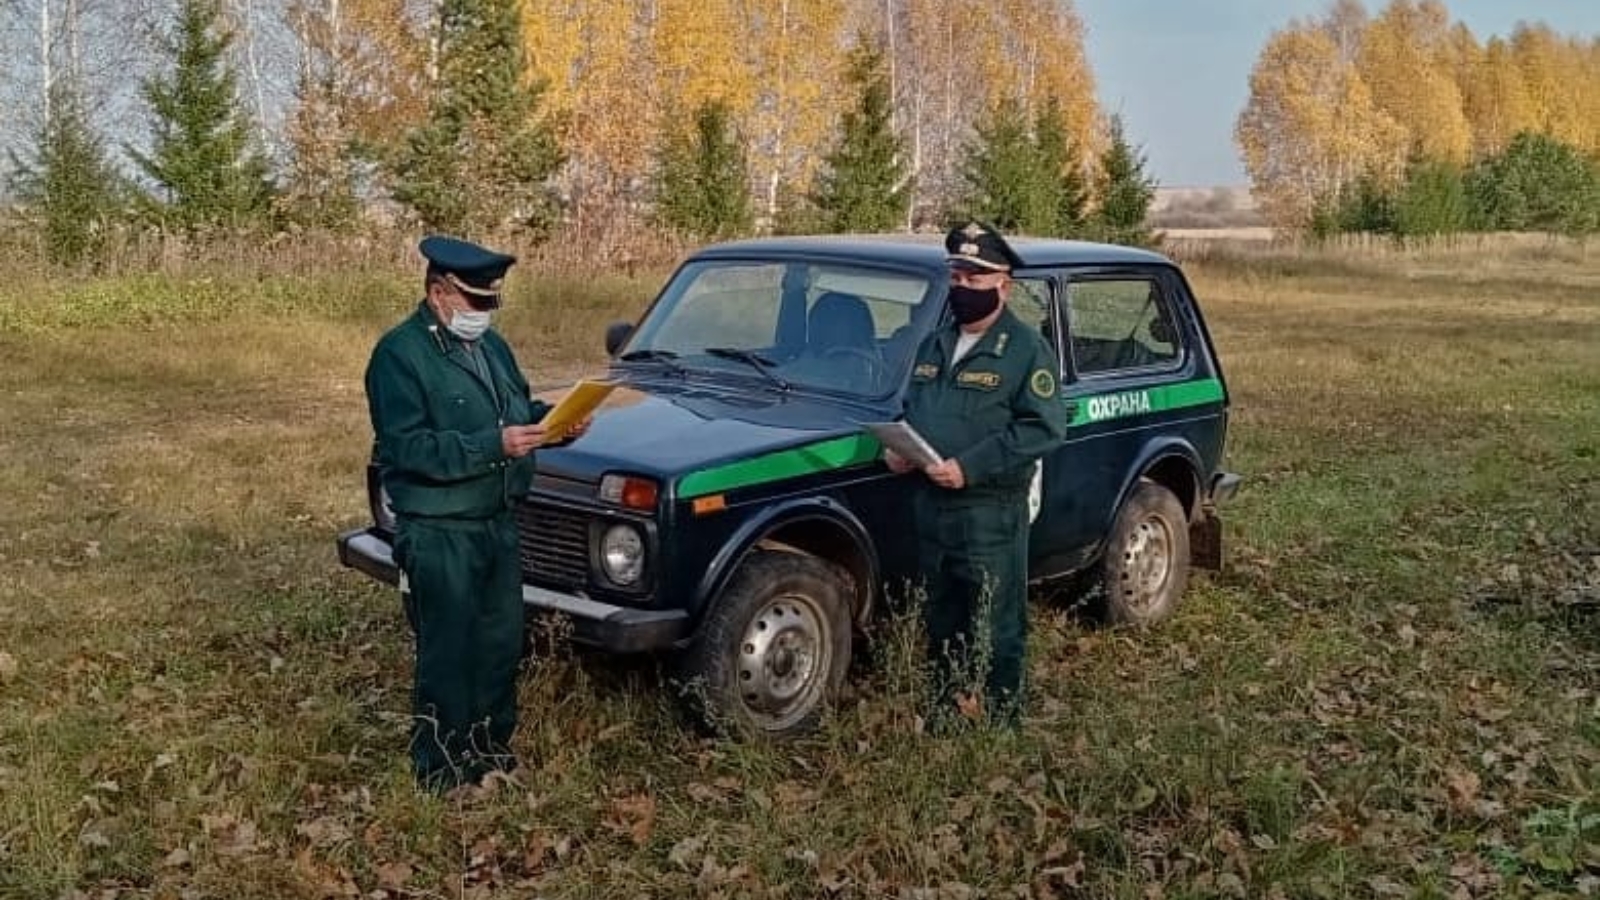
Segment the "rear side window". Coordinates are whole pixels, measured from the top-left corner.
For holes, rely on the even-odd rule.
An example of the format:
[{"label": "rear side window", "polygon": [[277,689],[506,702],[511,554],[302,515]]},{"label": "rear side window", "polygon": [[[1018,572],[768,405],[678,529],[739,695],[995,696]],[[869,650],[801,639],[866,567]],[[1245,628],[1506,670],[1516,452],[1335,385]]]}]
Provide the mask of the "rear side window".
[{"label": "rear side window", "polygon": [[1068,292],[1069,351],[1077,374],[1086,375],[1175,366],[1181,361],[1183,348],[1169,300],[1156,280],[1148,278],[1121,277],[1071,282]]}]

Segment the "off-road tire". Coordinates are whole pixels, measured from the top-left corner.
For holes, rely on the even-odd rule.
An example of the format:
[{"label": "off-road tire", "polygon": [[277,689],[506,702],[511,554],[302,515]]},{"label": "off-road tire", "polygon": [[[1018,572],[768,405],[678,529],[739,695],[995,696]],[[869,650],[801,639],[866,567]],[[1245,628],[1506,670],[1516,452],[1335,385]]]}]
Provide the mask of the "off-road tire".
[{"label": "off-road tire", "polygon": [[1174,612],[1186,588],[1190,563],[1188,522],[1181,503],[1167,487],[1143,478],[1118,510],[1100,567],[1101,595],[1097,601],[1099,616],[1106,624],[1146,626],[1162,621]]},{"label": "off-road tire", "polygon": [[719,733],[784,738],[815,729],[828,702],[837,694],[849,667],[852,644],[849,579],[841,568],[820,558],[792,552],[756,550],[747,557],[718,596],[678,665],[679,687],[691,713],[703,725]]}]

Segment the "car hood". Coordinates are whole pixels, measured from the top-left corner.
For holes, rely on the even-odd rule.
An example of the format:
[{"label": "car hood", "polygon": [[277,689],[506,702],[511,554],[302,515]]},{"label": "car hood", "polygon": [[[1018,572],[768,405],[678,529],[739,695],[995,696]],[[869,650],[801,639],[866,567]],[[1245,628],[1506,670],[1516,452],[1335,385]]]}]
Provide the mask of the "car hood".
[{"label": "car hood", "polygon": [[670,486],[683,476],[730,463],[862,433],[861,423],[891,418],[899,403],[857,404],[814,395],[689,382],[628,381],[614,391],[597,413],[587,434],[568,445],[541,450],[535,455],[539,475],[592,483],[611,471],[650,476]]}]

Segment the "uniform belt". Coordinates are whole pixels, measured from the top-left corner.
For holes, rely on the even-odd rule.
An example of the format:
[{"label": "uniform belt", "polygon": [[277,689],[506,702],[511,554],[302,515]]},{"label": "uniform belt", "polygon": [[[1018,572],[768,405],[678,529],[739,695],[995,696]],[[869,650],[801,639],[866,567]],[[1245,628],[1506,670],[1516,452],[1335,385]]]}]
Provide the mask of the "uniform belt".
[{"label": "uniform belt", "polygon": [[478,517],[454,516],[437,516],[406,513],[398,513],[398,518],[403,521],[414,522],[421,525],[449,530],[472,530],[479,529],[487,525],[498,524],[513,518],[511,510],[507,509],[491,515]]}]

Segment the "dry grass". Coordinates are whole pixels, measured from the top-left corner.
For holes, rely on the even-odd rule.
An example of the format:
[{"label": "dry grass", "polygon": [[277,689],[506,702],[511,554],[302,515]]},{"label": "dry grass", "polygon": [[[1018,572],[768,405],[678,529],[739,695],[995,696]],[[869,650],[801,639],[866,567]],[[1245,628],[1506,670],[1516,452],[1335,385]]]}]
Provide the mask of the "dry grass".
[{"label": "dry grass", "polygon": [[[918,734],[915,635],[908,622],[884,623],[875,656],[822,734],[789,746],[735,745],[700,739],[678,720],[653,663],[578,656],[557,641],[524,677],[519,781],[461,805],[416,794],[403,761],[410,651],[393,596],[333,562],[332,535],[364,517],[360,474],[369,440],[359,379],[372,339],[407,308],[414,284],[376,265],[367,280],[314,270],[32,285],[0,303],[0,553],[0,897],[615,897],[619,896],[1468,897],[1594,894],[1600,871],[1600,624],[1600,290],[1595,249],[1509,248],[1463,253],[1206,256],[1190,269],[1225,359],[1236,406],[1229,462],[1251,480],[1229,517],[1230,570],[1198,584],[1177,619],[1154,633],[1097,632],[1044,602],[1033,621],[1034,709],[1020,736]],[[646,275],[520,285],[503,323],[537,383],[555,383],[598,364],[603,323],[641,309],[656,281]],[[211,309],[181,329],[171,314],[203,279],[234,311]],[[72,297],[112,297],[84,315]]]}]

